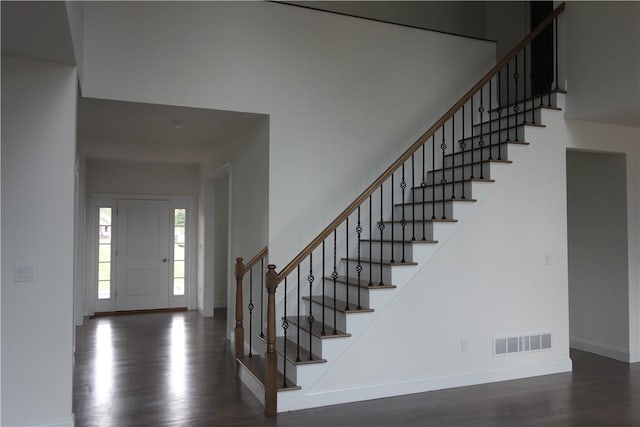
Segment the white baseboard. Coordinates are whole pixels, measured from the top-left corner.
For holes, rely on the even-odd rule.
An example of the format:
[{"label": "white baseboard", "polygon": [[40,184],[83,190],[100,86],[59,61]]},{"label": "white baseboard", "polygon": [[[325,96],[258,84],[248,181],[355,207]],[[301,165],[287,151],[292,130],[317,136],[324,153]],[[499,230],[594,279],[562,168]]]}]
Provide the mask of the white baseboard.
[{"label": "white baseboard", "polygon": [[[74,427],[75,425],[73,414],[71,420],[65,421],[61,421],[50,423],[40,424],[27,426],[30,427]],[[6,427],[11,427],[10,425]]]},{"label": "white baseboard", "polygon": [[[570,337],[570,347],[580,350],[592,353],[624,362],[631,363],[634,358],[630,351],[627,349],[576,337]],[[636,362],[639,355],[635,355]]]},{"label": "white baseboard", "polygon": [[568,372],[572,371],[572,363],[569,358],[560,360],[510,368],[438,377],[434,377],[395,383],[370,385],[358,387],[310,392],[305,394],[303,390],[296,392],[278,393],[278,412],[282,412],[331,405],[382,398],[474,385]]}]

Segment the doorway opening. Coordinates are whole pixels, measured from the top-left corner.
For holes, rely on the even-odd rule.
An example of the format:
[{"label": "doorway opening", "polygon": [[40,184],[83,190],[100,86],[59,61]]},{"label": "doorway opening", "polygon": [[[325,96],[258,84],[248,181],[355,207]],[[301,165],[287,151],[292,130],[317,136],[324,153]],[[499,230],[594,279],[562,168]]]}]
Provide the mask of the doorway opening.
[{"label": "doorway opening", "polygon": [[95,313],[104,313],[175,309],[186,309],[192,270],[190,229],[191,225],[189,199],[171,199],[107,197],[97,197],[94,203],[94,233],[93,256],[92,293],[94,297]]},{"label": "doorway opening", "polygon": [[626,155],[587,151],[567,150],[567,217],[568,239],[569,307],[571,347],[619,360],[629,362],[629,296],[626,167]]}]

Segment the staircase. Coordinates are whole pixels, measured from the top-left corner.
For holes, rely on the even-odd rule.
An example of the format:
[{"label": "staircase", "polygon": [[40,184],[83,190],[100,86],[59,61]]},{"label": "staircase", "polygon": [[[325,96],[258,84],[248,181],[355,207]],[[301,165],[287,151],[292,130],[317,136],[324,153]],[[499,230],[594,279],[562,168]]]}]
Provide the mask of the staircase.
[{"label": "staircase", "polygon": [[[527,48],[544,29],[553,27],[563,9],[563,4],[501,61],[372,184],[295,258],[279,272],[266,262],[268,255],[266,248],[246,264],[239,257],[236,266],[236,353],[239,377],[265,406],[267,414],[392,395],[393,391],[367,395],[349,396],[349,389],[338,393],[308,392],[327,374],[346,351],[357,345],[364,332],[373,328],[380,328],[380,337],[384,337],[384,327],[375,322],[378,316],[390,307],[417,274],[490,196],[499,182],[508,178],[514,164],[526,158],[530,146],[544,142],[544,124],[560,119],[565,95],[557,86],[542,94],[530,94],[531,76],[517,70],[527,70]],[[355,384],[359,381],[358,366],[350,374]],[[245,312],[249,321],[249,335],[245,334]],[[412,392],[399,386],[397,394]]]}]

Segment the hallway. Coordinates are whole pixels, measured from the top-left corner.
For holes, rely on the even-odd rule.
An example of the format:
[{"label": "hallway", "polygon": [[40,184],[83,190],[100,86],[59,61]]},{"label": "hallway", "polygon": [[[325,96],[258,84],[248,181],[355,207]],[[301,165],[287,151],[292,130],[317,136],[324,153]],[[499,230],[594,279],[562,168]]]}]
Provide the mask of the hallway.
[{"label": "hallway", "polygon": [[218,311],[215,318],[205,318],[195,311],[178,313],[161,313],[107,317],[86,320],[84,325],[78,328],[74,372],[74,411],[76,427],[196,426],[472,426],[640,426],[640,364],[630,365],[582,352],[572,351],[575,372],[513,381],[439,391],[281,414],[276,418],[264,418],[262,406],[234,376],[234,363],[225,337],[226,313]]}]

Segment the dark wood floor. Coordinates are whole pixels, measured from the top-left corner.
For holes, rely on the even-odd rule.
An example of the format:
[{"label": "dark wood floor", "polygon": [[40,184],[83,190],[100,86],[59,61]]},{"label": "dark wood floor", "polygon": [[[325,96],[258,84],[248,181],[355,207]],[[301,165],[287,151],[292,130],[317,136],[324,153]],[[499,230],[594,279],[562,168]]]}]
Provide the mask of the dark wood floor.
[{"label": "dark wood floor", "polygon": [[640,426],[640,364],[630,365],[582,352],[572,352],[575,372],[500,383],[446,390],[281,414],[276,418],[265,418],[260,404],[234,376],[234,365],[224,333],[226,315],[221,313],[213,319],[202,317],[194,312],[117,316],[87,320],[77,331],[77,348],[74,371],[74,409],[77,427],[94,426],[327,426],[561,426]]}]

